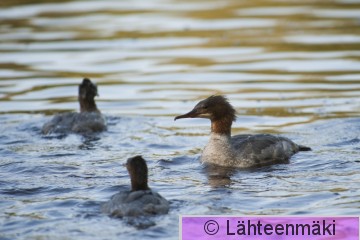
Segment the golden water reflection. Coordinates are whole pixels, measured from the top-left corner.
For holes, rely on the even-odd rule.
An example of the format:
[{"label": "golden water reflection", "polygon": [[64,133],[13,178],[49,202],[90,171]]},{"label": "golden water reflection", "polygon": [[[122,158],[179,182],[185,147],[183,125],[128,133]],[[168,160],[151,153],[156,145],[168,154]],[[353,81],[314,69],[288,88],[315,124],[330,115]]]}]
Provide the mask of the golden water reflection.
[{"label": "golden water reflection", "polygon": [[[1,113],[50,113],[77,109],[76,86],[82,77],[91,77],[98,83],[100,92],[99,105],[105,113],[124,115],[139,114],[153,116],[167,116],[184,111],[200,99],[212,94],[226,94],[242,116],[269,117],[282,121],[280,125],[265,120],[265,124],[274,125],[273,131],[282,126],[314,121],[320,119],[359,116],[360,104],[359,96],[360,90],[360,1],[283,1],[273,0],[239,1],[234,0],[218,1],[156,1],[140,1],[2,1],[0,13],[0,97]],[[261,121],[253,127],[261,129]]]}]

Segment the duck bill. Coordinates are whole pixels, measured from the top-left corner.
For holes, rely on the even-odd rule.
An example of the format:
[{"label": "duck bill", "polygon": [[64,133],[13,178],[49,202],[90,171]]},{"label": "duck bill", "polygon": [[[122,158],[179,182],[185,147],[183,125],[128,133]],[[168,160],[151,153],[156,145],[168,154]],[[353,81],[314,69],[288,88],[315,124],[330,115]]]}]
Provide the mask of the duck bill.
[{"label": "duck bill", "polygon": [[194,108],[193,110],[185,114],[177,116],[173,119],[176,121],[177,119],[188,118],[196,118],[198,115],[196,110]]}]

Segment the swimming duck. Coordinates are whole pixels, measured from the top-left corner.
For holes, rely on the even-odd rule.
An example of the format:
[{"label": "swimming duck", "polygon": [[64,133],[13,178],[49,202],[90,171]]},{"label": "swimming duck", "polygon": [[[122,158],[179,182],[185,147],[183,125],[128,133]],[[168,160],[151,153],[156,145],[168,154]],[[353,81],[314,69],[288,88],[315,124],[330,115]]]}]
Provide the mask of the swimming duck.
[{"label": "swimming duck", "polygon": [[211,132],[210,139],[203,151],[201,157],[202,163],[214,164],[226,167],[230,167],[245,168],[287,162],[292,155],[300,151],[309,151],[311,148],[296,144],[286,137],[276,136],[268,134],[258,134],[254,135],[248,134],[231,136],[231,130],[232,122],[236,121],[235,110],[224,96],[218,95],[216,96],[211,96],[206,99],[201,101],[189,112],[183,115],[177,116],[174,120],[185,118],[203,118],[210,119],[211,123]]},{"label": "swimming duck", "polygon": [[79,86],[78,100],[80,105],[80,113],[72,112],[68,113],[64,113],[55,115],[51,121],[43,125],[41,132],[44,134],[57,133],[66,133],[70,132],[86,134],[96,132],[100,132],[106,130],[106,123],[105,119],[97,107],[94,99],[98,94],[97,86],[93,83],[88,78],[84,78],[82,82]]},{"label": "swimming duck", "polygon": [[159,214],[164,214],[168,213],[169,207],[168,201],[156,192],[151,190],[148,185],[148,170],[147,165],[144,159],[140,156],[136,156],[127,160],[126,167],[129,173],[131,182],[131,191],[126,191],[120,192],[112,196],[110,200],[102,206],[102,211],[108,214],[113,217],[136,216],[143,216]]}]

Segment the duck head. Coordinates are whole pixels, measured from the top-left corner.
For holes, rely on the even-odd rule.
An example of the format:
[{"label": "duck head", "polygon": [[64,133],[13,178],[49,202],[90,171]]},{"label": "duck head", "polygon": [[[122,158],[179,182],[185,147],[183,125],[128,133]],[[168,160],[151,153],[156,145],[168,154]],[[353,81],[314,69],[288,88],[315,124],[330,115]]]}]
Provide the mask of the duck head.
[{"label": "duck head", "polygon": [[80,110],[81,112],[85,112],[98,111],[94,98],[96,97],[94,96],[99,96],[96,84],[92,83],[90,79],[86,78],[84,78],[82,82],[79,86],[79,93],[78,98],[80,105]]},{"label": "duck head", "polygon": [[206,118],[211,120],[214,121],[226,118],[230,119],[231,121],[235,121],[236,119],[235,110],[225,97],[220,95],[215,95],[207,98],[208,99],[203,100],[196,104],[196,105],[191,111],[187,113],[182,115],[176,116],[174,120],[180,119],[183,118]]},{"label": "duck head", "polygon": [[145,161],[142,157],[143,156],[134,156],[136,157],[129,158],[126,163],[125,165],[129,173],[131,181],[131,191],[148,190],[149,190],[148,183],[148,170],[147,165]]},{"label": "duck head", "polygon": [[196,104],[196,105],[191,111],[187,113],[182,115],[176,116],[174,120],[185,118],[205,118],[211,120],[211,126],[212,132],[223,134],[230,134],[232,122],[236,120],[235,110],[231,104],[228,101],[226,97],[219,95],[215,95],[207,98],[208,99],[203,100]]}]

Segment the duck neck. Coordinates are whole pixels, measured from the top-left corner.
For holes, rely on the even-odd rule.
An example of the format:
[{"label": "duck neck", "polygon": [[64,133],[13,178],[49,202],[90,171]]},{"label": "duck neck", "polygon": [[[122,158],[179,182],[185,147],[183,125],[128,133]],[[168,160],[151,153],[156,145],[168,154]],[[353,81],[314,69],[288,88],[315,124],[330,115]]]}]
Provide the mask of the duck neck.
[{"label": "duck neck", "polygon": [[80,112],[99,112],[99,109],[98,111],[97,106],[94,99],[92,98],[88,99],[79,99],[80,107]]},{"label": "duck neck", "polygon": [[131,191],[148,190],[150,189],[147,182],[147,178],[145,181],[141,179],[131,176]]},{"label": "duck neck", "polygon": [[213,134],[224,135],[230,137],[231,135],[231,133],[232,119],[226,118],[220,118],[222,119],[212,120],[211,121],[211,133]]}]

